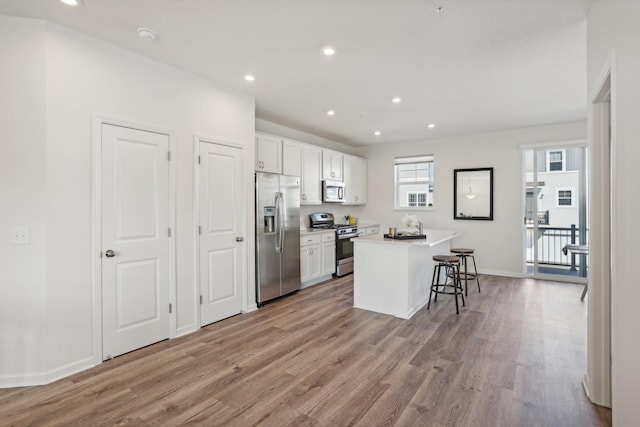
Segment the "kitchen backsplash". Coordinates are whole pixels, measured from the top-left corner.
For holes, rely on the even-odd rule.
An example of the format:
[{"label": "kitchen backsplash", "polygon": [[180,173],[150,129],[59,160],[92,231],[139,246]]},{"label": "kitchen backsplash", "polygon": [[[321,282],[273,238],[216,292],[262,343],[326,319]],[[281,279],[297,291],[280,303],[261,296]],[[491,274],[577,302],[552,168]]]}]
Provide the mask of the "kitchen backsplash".
[{"label": "kitchen backsplash", "polygon": [[326,204],[309,206],[310,205],[304,205],[300,207],[301,227],[303,223],[305,228],[309,228],[309,214],[316,212],[328,212],[334,215],[336,223],[344,223],[346,222],[344,218],[345,215],[355,216],[360,221],[369,221],[365,218],[361,218],[361,214],[365,206],[343,206],[339,204],[331,203],[324,203]]}]

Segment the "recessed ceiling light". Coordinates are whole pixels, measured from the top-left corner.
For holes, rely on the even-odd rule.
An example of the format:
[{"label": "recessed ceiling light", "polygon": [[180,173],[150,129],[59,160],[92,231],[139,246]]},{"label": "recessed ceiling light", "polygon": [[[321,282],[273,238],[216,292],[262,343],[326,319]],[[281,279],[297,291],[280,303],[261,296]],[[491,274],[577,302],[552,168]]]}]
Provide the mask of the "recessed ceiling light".
[{"label": "recessed ceiling light", "polygon": [[74,7],[77,7],[81,5],[81,0],[60,0],[63,4]]},{"label": "recessed ceiling light", "polygon": [[244,77],[245,80],[251,82],[252,82],[256,79],[255,78],[254,76],[250,74],[246,74]]},{"label": "recessed ceiling light", "polygon": [[137,29],[137,31],[140,37],[141,38],[146,41],[150,42],[155,40],[157,36],[156,32],[149,28],[143,27],[141,27]]},{"label": "recessed ceiling light", "polygon": [[323,54],[327,56],[333,56],[336,52],[335,48],[334,48],[330,46],[327,46],[323,48]]},{"label": "recessed ceiling light", "polygon": [[376,136],[380,136],[381,134],[381,132],[379,131],[375,131],[374,134]]},{"label": "recessed ceiling light", "polygon": [[428,124],[428,128],[434,128],[435,126],[435,124],[431,123],[432,124]]},{"label": "recessed ceiling light", "polygon": [[440,14],[444,12],[444,6],[440,5],[438,6],[437,6],[433,9],[437,12],[436,13]]},{"label": "recessed ceiling light", "polygon": [[333,116],[335,115],[335,111],[333,110],[329,110],[325,113],[329,116]]},{"label": "recessed ceiling light", "polygon": [[392,102],[395,103],[399,103],[403,100],[399,97],[394,97],[393,99],[392,97]]}]

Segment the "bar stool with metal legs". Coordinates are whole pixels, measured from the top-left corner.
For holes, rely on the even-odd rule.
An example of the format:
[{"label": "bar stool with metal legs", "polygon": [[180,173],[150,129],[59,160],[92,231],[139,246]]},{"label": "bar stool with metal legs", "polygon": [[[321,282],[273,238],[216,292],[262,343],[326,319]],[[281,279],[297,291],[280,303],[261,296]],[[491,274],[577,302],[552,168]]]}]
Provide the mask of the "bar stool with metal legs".
[{"label": "bar stool with metal legs", "polygon": [[[465,285],[465,295],[469,296],[468,295],[468,280],[476,280],[478,288],[478,292],[481,292],[480,287],[477,269],[474,254],[474,249],[466,248],[454,248],[449,250],[455,255],[460,257],[464,266],[464,273],[460,273],[464,279]],[[474,272],[472,273],[468,272],[467,266],[467,262],[468,258],[471,258],[473,262]]]},{"label": "bar stool with metal legs", "polygon": [[[437,301],[438,294],[445,294],[454,295],[456,308],[456,314],[459,314],[458,294],[462,299],[462,305],[465,306],[465,302],[460,274],[460,264],[461,260],[459,256],[445,255],[437,255],[432,257],[438,264],[434,266],[434,270],[431,284],[427,309],[429,309],[432,295],[435,293],[434,301]],[[441,272],[441,268],[446,268],[443,275],[445,283],[440,283]],[[447,282],[450,277],[451,282]]]}]

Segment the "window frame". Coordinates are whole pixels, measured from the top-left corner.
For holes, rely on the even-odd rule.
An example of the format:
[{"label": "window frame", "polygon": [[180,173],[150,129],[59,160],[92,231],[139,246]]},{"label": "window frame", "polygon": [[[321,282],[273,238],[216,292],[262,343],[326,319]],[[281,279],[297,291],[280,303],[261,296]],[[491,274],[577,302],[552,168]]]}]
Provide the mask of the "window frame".
[{"label": "window frame", "polygon": [[[553,173],[564,172],[566,171],[566,149],[553,149],[546,151],[546,160],[547,172]],[[551,153],[561,153],[561,170],[551,170],[551,163],[558,163],[557,161],[551,162]]]},{"label": "window frame", "polygon": [[[428,207],[427,196],[428,191],[411,191],[407,192],[407,204],[409,208],[419,208]],[[409,197],[413,195],[415,195],[416,199],[415,204],[416,202],[416,206],[411,206],[410,204],[411,202]],[[423,195],[424,197],[424,205],[420,205],[421,201],[420,200],[420,196]]]},{"label": "window frame", "polygon": [[[575,188],[569,187],[560,187],[555,189],[555,196],[556,208],[575,208],[575,202],[576,196]],[[564,204],[560,204],[560,192],[565,192],[570,191],[570,204],[568,205]],[[567,199],[564,196],[563,199]]]},{"label": "window frame", "polygon": [[[435,160],[433,155],[429,154],[420,155],[397,157],[394,158],[394,167],[393,171],[394,179],[394,210],[405,211],[425,211],[434,210],[435,198]],[[424,180],[416,179],[412,182],[401,182],[399,179],[399,165],[412,164],[420,164],[423,163],[430,163],[430,172]],[[425,206],[409,206],[409,194],[416,194],[416,204],[418,204],[418,194],[425,194]],[[406,189],[406,195],[401,202],[400,198],[403,197],[401,190],[403,185],[410,185],[412,184],[422,184],[426,185],[426,189]],[[407,206],[400,206],[403,201]],[[430,199],[429,194],[431,194],[431,202]]]}]

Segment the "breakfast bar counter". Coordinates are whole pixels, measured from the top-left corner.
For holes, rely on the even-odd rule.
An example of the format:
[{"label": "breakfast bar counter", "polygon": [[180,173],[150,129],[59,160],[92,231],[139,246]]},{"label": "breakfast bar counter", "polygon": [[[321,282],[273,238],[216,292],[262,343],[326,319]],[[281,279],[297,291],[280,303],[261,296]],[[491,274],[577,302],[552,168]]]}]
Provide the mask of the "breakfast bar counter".
[{"label": "breakfast bar counter", "polygon": [[450,240],[462,233],[450,230],[424,229],[427,239],[405,240],[396,240],[377,235],[354,238],[354,307],[391,315],[408,320],[428,302],[429,286],[431,282],[435,263],[432,259],[433,255],[450,254]]}]

